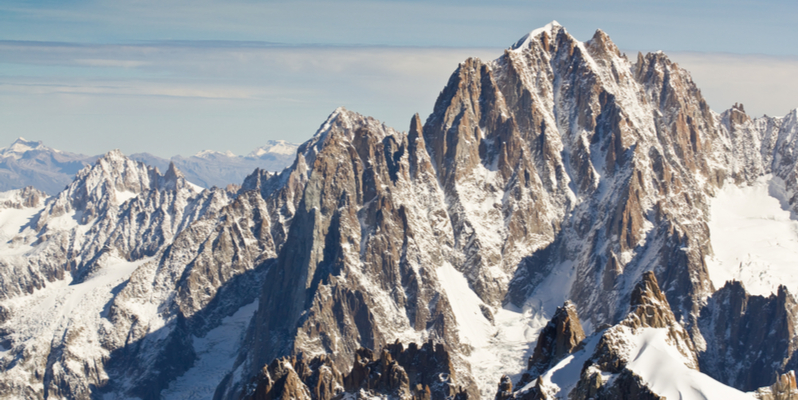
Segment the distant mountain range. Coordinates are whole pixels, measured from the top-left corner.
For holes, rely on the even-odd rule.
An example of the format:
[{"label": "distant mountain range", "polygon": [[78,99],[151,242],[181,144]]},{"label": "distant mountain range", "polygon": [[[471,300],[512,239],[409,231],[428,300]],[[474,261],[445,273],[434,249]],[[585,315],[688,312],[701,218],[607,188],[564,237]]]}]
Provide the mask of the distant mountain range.
[{"label": "distant mountain range", "polygon": [[[270,140],[264,145],[254,150],[245,156],[236,155],[229,151],[224,153],[215,151],[206,150],[189,157],[177,156],[166,159],[147,153],[139,153],[131,155],[131,159],[156,167],[161,171],[167,171],[170,161],[182,172],[188,181],[206,188],[215,186],[224,187],[232,183],[241,183],[244,178],[258,168],[270,171],[281,171],[293,161],[298,145],[281,140]],[[78,171],[97,160],[101,156],[90,156],[62,151],[46,146],[40,141],[31,141],[20,137],[8,147],[0,149],[0,192],[32,186],[50,195],[57,194],[73,181]]]},{"label": "distant mountain range", "polygon": [[236,155],[229,151],[225,153],[207,150],[198,153],[190,157],[174,156],[169,159],[161,158],[148,153],[137,153],[130,156],[130,158],[158,168],[162,171],[166,171],[171,161],[182,172],[188,181],[206,188],[216,186],[221,188],[233,183],[239,184],[257,168],[278,173],[291,164],[294,160],[298,145],[281,140],[269,140],[266,144],[254,150],[245,156]]},{"label": "distant mountain range", "polygon": [[75,174],[85,166],[91,163],[98,158],[89,156],[61,151],[43,145],[42,141],[30,141],[20,137],[9,146],[0,150],[0,192],[32,186],[49,194],[57,194],[73,181]]}]

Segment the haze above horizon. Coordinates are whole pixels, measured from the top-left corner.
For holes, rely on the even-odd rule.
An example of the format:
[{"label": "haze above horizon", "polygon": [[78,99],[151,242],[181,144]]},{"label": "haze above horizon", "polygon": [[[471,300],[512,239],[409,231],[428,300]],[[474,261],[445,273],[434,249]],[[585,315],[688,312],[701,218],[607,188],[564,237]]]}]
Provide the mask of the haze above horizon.
[{"label": "haze above horizon", "polygon": [[136,1],[122,2],[74,1],[11,1],[0,3],[0,116],[5,121],[0,147],[21,136],[67,151],[95,155],[117,147],[127,154],[146,151],[163,157],[179,154],[188,155],[207,149],[245,154],[273,138],[298,143],[308,138],[338,105],[381,120],[403,131],[414,112],[426,117],[457,63],[470,56],[491,60],[526,33],[557,19],[578,40],[588,40],[597,28],[603,29],[623,51],[663,51],[689,71],[714,110],[720,112],[739,101],[751,115],[783,115],[797,106],[797,1],[718,1],[702,2],[583,1],[554,4],[525,1],[476,2],[364,1],[332,2],[288,1]]}]

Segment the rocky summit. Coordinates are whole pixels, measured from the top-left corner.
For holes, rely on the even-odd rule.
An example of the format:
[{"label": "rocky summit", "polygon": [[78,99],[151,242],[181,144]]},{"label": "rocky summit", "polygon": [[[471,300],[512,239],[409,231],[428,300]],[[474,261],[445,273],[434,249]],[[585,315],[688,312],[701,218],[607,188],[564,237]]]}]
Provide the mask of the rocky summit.
[{"label": "rocky summit", "polygon": [[[153,167],[114,151],[85,164],[65,189],[51,196],[32,187],[0,193],[0,398],[130,399],[588,399],[797,398],[797,116],[751,118],[740,103],[719,115],[710,109],[689,73],[660,52],[627,56],[600,30],[583,43],[555,21],[524,36],[494,60],[467,59],[455,69],[426,119],[414,115],[406,132],[343,108],[336,109],[309,140],[291,153],[291,166],[278,173],[257,169],[238,185],[205,189],[189,182],[177,161]],[[776,260],[771,243],[756,237],[762,228],[776,234],[788,252]],[[745,202],[746,230],[719,229],[719,222],[741,220],[734,202]],[[734,235],[748,246],[725,246]]]}]

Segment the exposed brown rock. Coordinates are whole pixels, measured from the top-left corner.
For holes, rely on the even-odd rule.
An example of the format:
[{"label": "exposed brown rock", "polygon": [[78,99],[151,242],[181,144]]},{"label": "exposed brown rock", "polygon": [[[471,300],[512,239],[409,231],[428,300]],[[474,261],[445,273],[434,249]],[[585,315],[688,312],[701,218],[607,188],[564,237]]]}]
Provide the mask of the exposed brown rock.
[{"label": "exposed brown rock", "polygon": [[513,384],[510,377],[503,375],[500,380],[495,398],[495,400],[508,400],[513,398]]},{"label": "exposed brown rock", "polygon": [[273,361],[270,365],[263,368],[261,374],[258,378],[256,388],[252,396],[252,400],[269,400],[312,399],[307,386],[303,383],[295,370],[295,365],[299,361],[295,358],[289,357],[283,357]]},{"label": "exposed brown rock", "polygon": [[570,394],[570,400],[661,400],[666,398],[656,394],[648,387],[641,377],[628,369],[624,369],[613,379],[609,379],[609,384],[605,384],[599,373],[595,372],[591,374],[588,378],[582,379]]},{"label": "exposed brown rock", "polygon": [[394,398],[411,400],[466,399],[467,393],[454,385],[450,377],[456,373],[450,361],[449,352],[441,345],[428,341],[420,348],[413,342],[406,348],[398,342],[383,349],[378,357],[373,351],[363,348],[357,350],[350,373],[341,375],[329,356],[319,356],[307,361],[301,357],[282,357],[275,360],[263,369],[256,382],[256,390],[245,397],[255,400],[263,400],[297,398],[306,398],[316,400],[327,400],[340,397],[344,392],[386,395]]},{"label": "exposed brown rock", "polygon": [[569,354],[578,349],[585,336],[584,332],[577,314],[577,310],[572,302],[567,301],[563,306],[559,307],[547,325],[543,328],[538,337],[533,353],[528,360],[528,370],[517,384],[518,389],[525,385],[546,371],[552,366]]},{"label": "exposed brown rock", "polygon": [[797,381],[796,380],[795,371],[790,371],[777,377],[776,382],[770,386],[757,389],[754,393],[755,397],[761,400],[797,400],[798,398]]}]

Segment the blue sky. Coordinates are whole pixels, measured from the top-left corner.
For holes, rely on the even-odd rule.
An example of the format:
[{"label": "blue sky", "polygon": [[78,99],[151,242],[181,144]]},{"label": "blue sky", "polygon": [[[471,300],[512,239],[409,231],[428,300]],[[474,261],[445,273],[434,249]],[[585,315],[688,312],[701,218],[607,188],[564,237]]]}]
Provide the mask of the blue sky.
[{"label": "blue sky", "polygon": [[470,55],[492,60],[525,33],[556,19],[581,41],[589,39],[597,27],[606,31],[624,52],[663,50],[691,73],[712,107],[719,112],[740,101],[751,115],[782,115],[797,106],[797,1],[490,1],[359,1],[337,2],[281,1],[7,1],[0,2],[0,117],[4,122],[0,132],[0,147],[22,136],[65,150],[95,155],[117,147],[127,154],[146,151],[162,156],[189,155],[204,149],[229,150],[242,155],[272,138],[301,142],[308,138],[331,111],[339,106],[373,116],[403,131],[415,111],[425,117],[456,64]]}]

